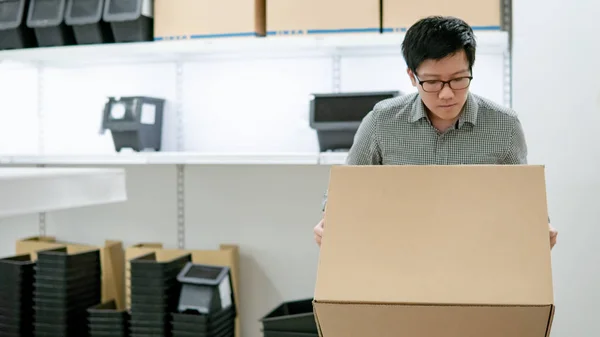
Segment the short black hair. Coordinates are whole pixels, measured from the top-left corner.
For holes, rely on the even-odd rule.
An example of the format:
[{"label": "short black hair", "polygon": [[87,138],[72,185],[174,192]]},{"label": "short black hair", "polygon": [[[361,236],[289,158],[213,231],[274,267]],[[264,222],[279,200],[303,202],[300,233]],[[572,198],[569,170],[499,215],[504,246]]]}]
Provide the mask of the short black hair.
[{"label": "short black hair", "polygon": [[422,19],[415,23],[407,31],[402,46],[402,52],[406,63],[409,69],[416,73],[416,69],[426,60],[430,59],[437,60],[444,58],[464,49],[471,71],[475,61],[476,42],[473,30],[466,22],[456,17],[444,16],[431,16]]}]

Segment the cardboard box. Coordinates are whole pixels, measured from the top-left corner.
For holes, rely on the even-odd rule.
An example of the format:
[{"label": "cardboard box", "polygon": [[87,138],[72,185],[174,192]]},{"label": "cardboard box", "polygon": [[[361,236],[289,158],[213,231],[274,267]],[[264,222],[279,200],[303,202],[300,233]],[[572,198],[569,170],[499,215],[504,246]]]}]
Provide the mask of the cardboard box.
[{"label": "cardboard box", "polygon": [[124,277],[125,265],[123,245],[121,241],[113,241],[107,240],[104,247],[99,247],[56,241],[56,237],[47,236],[42,237],[32,237],[19,240],[16,243],[16,255],[31,254],[33,260],[37,260],[37,251],[66,247],[69,253],[83,252],[99,248],[100,252],[102,275],[102,302],[115,299],[118,309],[125,309]]},{"label": "cardboard box", "polygon": [[474,30],[497,30],[501,29],[502,6],[500,0],[456,0],[452,1],[444,0],[422,0],[418,1],[402,0],[383,0],[382,10],[383,10],[382,20],[383,32],[391,32],[404,31],[419,20],[425,17],[433,15],[452,16],[458,17],[464,20],[473,27]]},{"label": "cardboard box", "polygon": [[267,35],[274,35],[332,34],[339,33],[380,33],[380,0],[375,0],[267,0]]},{"label": "cardboard box", "polygon": [[314,300],[315,316],[322,337],[398,336],[443,337],[483,336],[490,337],[520,336],[525,337],[549,336],[554,313],[553,292],[544,169],[540,166],[338,166],[331,169],[328,201],[325,218],[326,229],[321,248]]},{"label": "cardboard box", "polygon": [[237,314],[236,323],[236,330],[235,337],[241,337],[241,324],[239,284],[239,247],[235,245],[221,245],[219,250],[192,250],[170,249],[163,249],[161,243],[141,243],[127,248],[125,252],[126,270],[126,289],[127,307],[130,307],[131,299],[131,267],[130,260],[149,253],[155,252],[158,261],[168,261],[187,254],[191,254],[193,263],[223,266],[227,266],[231,269],[233,288]]},{"label": "cardboard box", "polygon": [[154,0],[154,34],[155,40],[171,40],[205,38],[224,37],[259,36],[265,36],[265,0]]}]

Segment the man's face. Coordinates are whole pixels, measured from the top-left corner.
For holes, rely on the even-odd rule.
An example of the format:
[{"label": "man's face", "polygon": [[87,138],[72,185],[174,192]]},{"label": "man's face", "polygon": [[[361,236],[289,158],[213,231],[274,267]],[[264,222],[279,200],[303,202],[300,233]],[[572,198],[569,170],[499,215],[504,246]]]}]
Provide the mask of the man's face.
[{"label": "man's face", "polygon": [[[425,60],[417,69],[416,75],[409,68],[408,73],[413,85],[417,88],[421,96],[422,100],[434,119],[452,121],[457,119],[466,101],[470,82],[469,76],[471,75],[469,68],[469,64],[464,51],[461,51],[440,60]],[[446,83],[442,83],[439,81],[452,81],[450,84]]]}]

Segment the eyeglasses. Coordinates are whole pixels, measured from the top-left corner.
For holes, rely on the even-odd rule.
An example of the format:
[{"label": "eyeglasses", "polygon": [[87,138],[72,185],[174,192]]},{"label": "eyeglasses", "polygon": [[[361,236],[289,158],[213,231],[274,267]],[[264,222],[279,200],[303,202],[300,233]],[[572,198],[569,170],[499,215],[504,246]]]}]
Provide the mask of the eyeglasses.
[{"label": "eyeglasses", "polygon": [[470,86],[471,80],[474,78],[471,76],[461,77],[453,79],[449,81],[433,80],[428,80],[422,81],[415,75],[415,77],[425,92],[438,92],[442,90],[446,84],[453,90],[460,90],[465,89]]}]

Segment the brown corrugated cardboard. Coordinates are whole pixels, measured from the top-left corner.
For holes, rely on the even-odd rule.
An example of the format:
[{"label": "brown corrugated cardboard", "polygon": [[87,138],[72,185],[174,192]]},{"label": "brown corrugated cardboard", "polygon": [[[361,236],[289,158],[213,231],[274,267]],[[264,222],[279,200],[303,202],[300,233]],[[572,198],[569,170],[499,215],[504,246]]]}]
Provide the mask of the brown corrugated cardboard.
[{"label": "brown corrugated cardboard", "polygon": [[128,308],[131,302],[131,293],[130,284],[131,276],[130,271],[131,265],[129,261],[134,258],[153,252],[155,252],[158,261],[166,261],[188,254],[192,254],[192,262],[202,264],[222,266],[226,266],[231,269],[232,279],[237,312],[236,325],[236,337],[241,337],[241,326],[239,294],[239,248],[235,245],[221,245],[219,250],[196,250],[164,249],[160,243],[142,243],[127,248],[125,252],[126,266],[126,295]]},{"label": "brown corrugated cardboard", "polygon": [[155,40],[172,40],[219,37],[254,36],[265,36],[265,0],[221,0],[217,1],[209,0],[154,0],[154,34]]},{"label": "brown corrugated cardboard", "polygon": [[382,5],[382,20],[383,32],[391,32],[404,31],[421,18],[433,15],[452,16],[458,17],[464,20],[476,30],[499,30],[501,27],[501,22],[502,9],[500,0],[456,0],[452,1],[444,0],[422,0],[418,1],[404,0],[383,0]]},{"label": "brown corrugated cardboard", "polygon": [[316,319],[323,337],[400,336],[445,337],[483,336],[490,337],[518,336],[523,337],[543,337],[549,334],[554,308],[544,169],[540,166],[339,166],[331,169],[325,228],[320,254],[314,302]]},{"label": "brown corrugated cardboard", "polygon": [[32,259],[37,260],[37,251],[65,247],[69,253],[81,252],[88,251],[92,249],[99,249],[100,253],[102,274],[102,302],[115,299],[118,309],[125,309],[124,278],[124,253],[121,241],[113,241],[107,240],[104,247],[99,247],[56,241],[56,238],[48,236],[42,237],[32,237],[19,240],[16,243],[16,255],[31,254]]},{"label": "brown corrugated cardboard", "polygon": [[375,0],[268,0],[267,5],[267,35],[274,35],[332,34],[339,33],[380,33],[380,0]]}]

